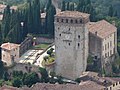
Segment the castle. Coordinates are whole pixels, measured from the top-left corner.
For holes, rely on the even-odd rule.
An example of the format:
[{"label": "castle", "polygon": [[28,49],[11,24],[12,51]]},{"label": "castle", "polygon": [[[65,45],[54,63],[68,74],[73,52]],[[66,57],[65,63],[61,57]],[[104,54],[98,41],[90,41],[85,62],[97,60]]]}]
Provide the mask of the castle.
[{"label": "castle", "polygon": [[91,15],[84,13],[83,13],[76,11],[64,11],[55,15],[55,37],[56,55],[56,61],[55,70],[56,74],[65,77],[72,79],[78,78],[86,69],[87,65],[87,61],[88,55],[90,55],[94,57],[94,59],[98,60],[101,67],[105,67],[107,63],[113,61],[111,59],[117,52],[117,28],[113,25],[104,20],[103,20],[96,22],[90,22],[89,17]]}]

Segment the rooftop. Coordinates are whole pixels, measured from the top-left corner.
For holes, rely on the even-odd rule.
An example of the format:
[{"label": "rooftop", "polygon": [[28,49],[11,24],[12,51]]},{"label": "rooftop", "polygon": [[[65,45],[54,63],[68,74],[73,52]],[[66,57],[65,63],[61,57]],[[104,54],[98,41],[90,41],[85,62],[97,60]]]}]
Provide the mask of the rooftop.
[{"label": "rooftop", "polygon": [[97,32],[97,36],[101,38],[104,38],[113,33],[116,32],[117,28],[115,26],[104,20],[100,20],[102,21],[94,22],[89,22],[87,26],[90,33],[91,31],[92,34],[96,34]]},{"label": "rooftop", "polygon": [[11,50],[19,47],[21,45],[17,44],[11,43],[7,42],[9,43],[5,43],[1,45],[1,48],[8,50]]},{"label": "rooftop", "polygon": [[84,18],[88,18],[90,14],[80,12],[76,11],[64,11],[62,12],[61,12],[55,15],[55,16],[62,17],[77,18],[82,18],[80,17]]}]

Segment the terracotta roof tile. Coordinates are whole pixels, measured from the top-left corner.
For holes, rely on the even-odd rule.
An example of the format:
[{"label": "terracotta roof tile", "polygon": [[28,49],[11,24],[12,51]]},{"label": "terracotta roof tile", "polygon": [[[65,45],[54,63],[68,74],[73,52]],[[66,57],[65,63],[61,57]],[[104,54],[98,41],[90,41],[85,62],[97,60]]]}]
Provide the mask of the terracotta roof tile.
[{"label": "terracotta roof tile", "polygon": [[76,11],[65,11],[61,12],[55,15],[56,16],[60,17],[64,17],[77,18],[82,18],[80,17],[84,18],[88,18],[89,16],[89,14]]},{"label": "terracotta roof tile", "polygon": [[9,43],[5,43],[1,45],[1,48],[8,50],[11,50],[16,48],[20,46],[20,45],[12,43],[7,42]]},{"label": "terracotta roof tile", "polygon": [[101,38],[104,38],[113,33],[116,32],[117,28],[115,26],[104,20],[100,20],[102,21],[94,22],[89,22],[87,25],[87,27],[89,31],[90,32],[94,34],[97,32],[97,36]]}]

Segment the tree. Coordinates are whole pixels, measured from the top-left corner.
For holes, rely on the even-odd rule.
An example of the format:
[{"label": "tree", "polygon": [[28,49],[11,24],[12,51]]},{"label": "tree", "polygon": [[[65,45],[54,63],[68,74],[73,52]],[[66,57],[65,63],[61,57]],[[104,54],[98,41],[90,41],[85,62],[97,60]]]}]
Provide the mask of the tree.
[{"label": "tree", "polygon": [[3,39],[5,39],[10,29],[10,14],[11,16],[10,10],[10,6],[8,4],[4,11],[2,25],[2,33],[3,37],[2,35]]},{"label": "tree", "polygon": [[51,56],[53,52],[53,49],[51,49],[47,51],[47,55],[48,54]]},{"label": "tree", "polygon": [[46,13],[52,4],[52,1],[50,0],[48,0],[46,8]]},{"label": "tree", "polygon": [[4,80],[7,81],[8,81],[9,77],[9,74],[6,72],[4,72],[3,77]]},{"label": "tree", "polygon": [[32,12],[33,18],[33,28],[34,26],[33,30],[34,28],[34,33],[37,34],[41,32],[41,21],[40,17],[41,19],[40,8],[40,4],[39,0],[34,0],[33,3],[32,9],[33,13]]},{"label": "tree", "polygon": [[62,4],[61,11],[65,11],[65,1],[63,1]]},{"label": "tree", "polygon": [[41,80],[42,82],[46,82],[46,84],[49,80],[48,77],[48,73],[45,68],[41,68],[40,66],[39,71],[41,75]]},{"label": "tree", "polygon": [[69,8],[69,2],[67,2],[66,9],[67,10],[69,10],[70,6]]},{"label": "tree", "polygon": [[30,73],[26,75],[23,81],[23,84],[29,86],[27,87],[31,87],[34,83],[35,84],[40,81],[38,74],[34,72],[35,73]]},{"label": "tree", "polygon": [[4,73],[5,69],[3,62],[0,60],[0,80],[2,78]]},{"label": "tree", "polygon": [[113,7],[114,6],[110,5],[108,13],[109,14],[107,15],[112,17],[114,13]]},{"label": "tree", "polygon": [[15,78],[12,80],[12,84],[14,87],[18,87],[19,88],[22,84],[22,83],[21,79],[17,78]]},{"label": "tree", "polygon": [[51,5],[48,10],[46,14],[46,21],[47,33],[52,37],[54,37],[54,15],[56,14],[56,10],[54,6],[52,5]]}]

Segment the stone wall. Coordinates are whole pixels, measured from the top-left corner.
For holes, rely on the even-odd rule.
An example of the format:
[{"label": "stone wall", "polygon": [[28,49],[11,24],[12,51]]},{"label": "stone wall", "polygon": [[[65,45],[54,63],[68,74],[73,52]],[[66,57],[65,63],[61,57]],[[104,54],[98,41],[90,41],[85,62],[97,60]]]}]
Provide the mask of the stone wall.
[{"label": "stone wall", "polygon": [[36,37],[36,44],[45,43],[53,43],[54,41],[54,39],[42,37]]},{"label": "stone wall", "polygon": [[40,67],[28,64],[18,63],[14,63],[16,64],[10,67],[8,67],[8,72],[11,73],[14,71],[22,71],[23,73],[28,72],[38,72],[39,68]]},{"label": "stone wall", "polygon": [[20,51],[20,56],[26,52],[32,45],[33,39],[32,37],[27,37],[20,45],[20,49],[19,53]]}]

